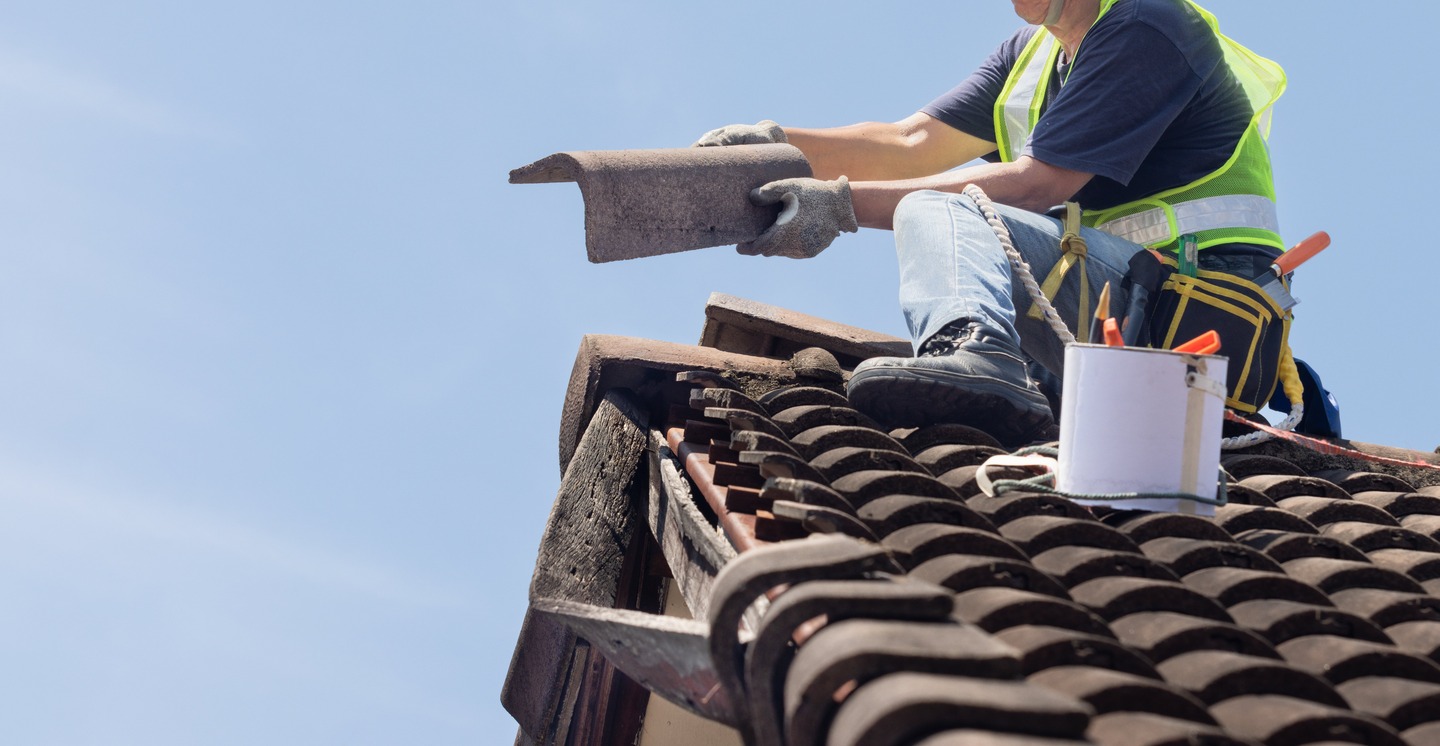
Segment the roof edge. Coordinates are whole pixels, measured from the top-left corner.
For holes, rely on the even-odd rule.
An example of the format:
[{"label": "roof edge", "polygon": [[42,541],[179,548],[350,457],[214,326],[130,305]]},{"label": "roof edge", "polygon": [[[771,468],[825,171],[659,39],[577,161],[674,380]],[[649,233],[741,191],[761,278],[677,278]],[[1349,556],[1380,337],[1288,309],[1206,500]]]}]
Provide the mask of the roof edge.
[{"label": "roof edge", "polygon": [[618,388],[631,389],[645,399],[667,384],[674,384],[674,374],[683,371],[710,371],[731,377],[758,378],[780,385],[793,382],[796,376],[787,361],[723,351],[711,348],[631,337],[606,335],[587,335],[582,338],[570,379],[562,412],[559,439],[559,463],[562,476],[574,454],[580,438],[607,390]]}]

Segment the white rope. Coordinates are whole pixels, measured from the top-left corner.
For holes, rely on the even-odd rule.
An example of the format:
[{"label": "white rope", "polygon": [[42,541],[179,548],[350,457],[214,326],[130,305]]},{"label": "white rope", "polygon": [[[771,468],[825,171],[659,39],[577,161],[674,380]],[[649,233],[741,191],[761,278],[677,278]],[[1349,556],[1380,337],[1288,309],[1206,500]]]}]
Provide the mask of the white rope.
[{"label": "white rope", "polygon": [[[993,203],[979,186],[971,184],[964,188],[963,193],[972,198],[991,227],[1005,252],[1014,271],[1054,332],[1064,345],[1068,346],[1077,342],[1074,334],[1067,327],[1050,301],[1045,296],[1024,258],[1015,248],[1009,230],[996,210]],[[1251,446],[1274,439],[1274,435],[1258,430],[1250,434],[1222,439],[1221,450],[1234,450]],[[1293,432],[1305,414],[1303,404],[1292,401],[1291,413],[1274,429]]]},{"label": "white rope", "polygon": [[[1258,430],[1249,434],[1221,440],[1221,450],[1236,450],[1272,440],[1276,437],[1273,434]],[[1303,403],[1293,402],[1290,414],[1282,422],[1275,426],[1275,429],[1288,432],[1293,432],[1303,417],[1304,413]]]},{"label": "white rope", "polygon": [[973,199],[991,227],[1005,252],[1015,272],[1019,277],[1035,303],[1040,309],[1049,325],[1065,346],[1076,343],[1076,339],[1049,300],[1045,296],[1031,272],[1028,264],[1015,248],[1009,230],[995,209],[993,203],[979,186],[971,184],[964,188],[964,194]]}]

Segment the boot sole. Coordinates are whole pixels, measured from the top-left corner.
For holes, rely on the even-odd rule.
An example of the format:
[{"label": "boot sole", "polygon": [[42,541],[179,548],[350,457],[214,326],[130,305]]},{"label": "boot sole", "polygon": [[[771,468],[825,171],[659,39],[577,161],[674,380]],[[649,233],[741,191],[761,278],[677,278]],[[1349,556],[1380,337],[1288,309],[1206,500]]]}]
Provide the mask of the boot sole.
[{"label": "boot sole", "polygon": [[1027,406],[1021,403],[1030,393],[993,379],[933,370],[872,368],[855,374],[849,383],[848,394],[853,407],[890,427],[921,427],[934,424],[951,423],[975,427],[989,433],[1007,445],[1023,444],[1045,431],[1054,421],[1047,402],[1037,393],[1037,406]]}]

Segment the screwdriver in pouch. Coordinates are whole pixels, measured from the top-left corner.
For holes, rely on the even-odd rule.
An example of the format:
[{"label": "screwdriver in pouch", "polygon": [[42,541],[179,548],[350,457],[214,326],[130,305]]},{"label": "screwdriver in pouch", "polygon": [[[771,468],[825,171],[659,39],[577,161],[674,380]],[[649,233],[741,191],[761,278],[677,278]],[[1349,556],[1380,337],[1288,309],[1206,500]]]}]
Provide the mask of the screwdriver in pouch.
[{"label": "screwdriver in pouch", "polygon": [[1293,297],[1282,281],[1284,277],[1294,271],[1297,267],[1329,246],[1331,241],[1329,234],[1321,231],[1305,239],[1278,257],[1271,267],[1252,280],[1256,284],[1275,301],[1282,311],[1287,311],[1300,301]]}]

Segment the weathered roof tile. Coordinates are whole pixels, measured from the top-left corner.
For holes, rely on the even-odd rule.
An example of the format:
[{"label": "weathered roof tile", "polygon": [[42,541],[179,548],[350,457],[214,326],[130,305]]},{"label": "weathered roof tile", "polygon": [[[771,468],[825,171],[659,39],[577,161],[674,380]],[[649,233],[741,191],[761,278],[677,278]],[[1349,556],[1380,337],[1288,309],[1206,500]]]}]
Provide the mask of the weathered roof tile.
[{"label": "weathered roof tile", "polygon": [[1059,691],[1082,701],[1091,706],[1098,715],[1114,712],[1142,712],[1214,726],[1215,722],[1201,702],[1185,692],[1158,681],[1152,669],[1146,676],[1087,665],[1071,665],[1044,669],[1029,676],[1028,681]]},{"label": "weathered roof tile", "polygon": [[1214,706],[1210,709],[1228,732],[1265,744],[1311,744],[1336,740],[1373,746],[1401,746],[1405,743],[1393,729],[1379,720],[1350,712],[1345,704],[1327,707],[1302,699],[1279,695],[1237,698]]},{"label": "weathered roof tile", "polygon": [[[1338,685],[1337,689],[1355,711],[1366,713],[1386,722],[1393,728],[1403,731],[1428,723],[1440,723],[1440,685],[1428,682],[1383,675],[1378,676],[1357,678]],[[1426,742],[1413,740],[1406,736],[1413,744]]]},{"label": "weathered roof tile", "polygon": [[1112,621],[1133,613],[1157,611],[1172,611],[1213,620],[1229,622],[1231,618],[1221,606],[1184,584],[1178,582],[1131,577],[1105,577],[1088,581],[1070,589],[1071,596],[1078,602],[1090,608],[1102,617]]},{"label": "weathered roof tile", "polygon": [[974,555],[1022,560],[1026,559],[1025,553],[995,533],[949,524],[930,523],[907,526],[883,537],[883,543],[902,563],[912,567],[930,559],[951,554]]},{"label": "weathered roof tile", "polygon": [[861,504],[855,514],[882,537],[912,525],[941,523],[987,531],[995,530],[989,522],[959,501],[906,494],[890,494]]},{"label": "weathered roof tile", "polygon": [[1341,637],[1316,635],[1290,640],[1277,646],[1277,650],[1288,661],[1298,667],[1322,677],[1336,685],[1357,678],[1375,676],[1390,676],[1440,684],[1440,667],[1427,659],[1407,654],[1390,645]]},{"label": "weathered roof tile", "polygon": [[1175,746],[1179,744],[1205,744],[1209,746],[1253,746],[1253,742],[1237,739],[1229,735],[1222,729],[1187,720],[1167,717],[1146,712],[1116,712],[1101,715],[1093,719],[1087,734],[1088,738],[1099,746]]},{"label": "weathered roof tile", "polygon": [[1200,650],[1172,657],[1156,666],[1165,680],[1191,693],[1209,705],[1236,699],[1245,699],[1255,695],[1281,694],[1335,707],[1345,708],[1345,701],[1322,678],[1273,659],[1213,650]]},{"label": "weathered roof tile", "polygon": [[1159,663],[1179,655],[1200,650],[1214,650],[1275,659],[1281,658],[1268,641],[1253,632],[1233,624],[1167,611],[1134,613],[1112,622],[1111,627],[1121,642]]},{"label": "weathered roof tile", "polygon": [[1003,523],[1000,527],[1002,535],[1023,548],[1031,557],[1060,546],[1086,546],[1138,553],[1138,547],[1125,535],[1097,521],[1054,515],[1036,515],[1032,515]]},{"label": "weathered roof tile", "polygon": [[995,637],[1019,651],[1023,673],[1027,675],[1060,666],[1087,666],[1126,673],[1158,681],[1160,677],[1148,660],[1112,639],[1065,629],[1035,625],[1022,625],[997,632]]},{"label": "weathered roof tile", "polygon": [[1141,554],[1090,547],[1062,546],[1049,550],[1033,558],[1035,566],[1048,573],[1067,587],[1072,587],[1099,577],[1128,576],[1174,581],[1180,580],[1171,570]]},{"label": "weathered roof tile", "polygon": [[1336,608],[1306,604],[1288,600],[1265,599],[1245,602],[1231,607],[1227,610],[1241,626],[1256,632],[1275,645],[1305,635],[1337,635],[1380,642],[1391,642],[1382,629],[1363,615]]},{"label": "weathered roof tile", "polygon": [[1141,545],[1142,552],[1147,556],[1170,567],[1173,572],[1182,577],[1198,570],[1215,567],[1228,567],[1283,572],[1282,567],[1271,558],[1245,545],[1233,542],[1180,538],[1156,538]]}]

